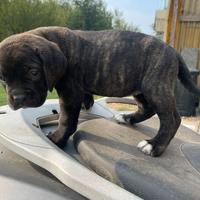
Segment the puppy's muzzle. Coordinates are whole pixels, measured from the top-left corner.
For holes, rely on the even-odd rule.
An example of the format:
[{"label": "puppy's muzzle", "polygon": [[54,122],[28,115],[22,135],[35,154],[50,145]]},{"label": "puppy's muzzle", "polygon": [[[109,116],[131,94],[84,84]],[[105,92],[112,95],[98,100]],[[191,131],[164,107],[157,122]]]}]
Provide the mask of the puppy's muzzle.
[{"label": "puppy's muzzle", "polygon": [[9,97],[10,95],[9,101],[10,105],[14,110],[24,107],[26,107],[27,99],[29,93],[31,93],[25,90],[19,90],[15,89],[11,91],[10,90]]},{"label": "puppy's muzzle", "polygon": [[18,105],[22,104],[25,100],[26,97],[25,94],[15,94],[14,96],[13,94],[13,98],[12,96],[14,103],[14,104]]}]

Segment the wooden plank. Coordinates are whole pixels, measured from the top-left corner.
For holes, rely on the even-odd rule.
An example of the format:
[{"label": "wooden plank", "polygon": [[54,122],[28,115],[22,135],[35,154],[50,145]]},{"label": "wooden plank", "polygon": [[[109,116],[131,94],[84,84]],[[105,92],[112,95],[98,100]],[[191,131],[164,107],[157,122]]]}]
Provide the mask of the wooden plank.
[{"label": "wooden plank", "polygon": [[184,5],[183,8],[184,6],[183,10],[183,14],[186,15],[189,13],[190,5],[190,1],[186,0],[184,1]]},{"label": "wooden plank", "polygon": [[194,15],[197,15],[198,14],[197,9],[198,1],[200,0],[195,0],[194,9]]},{"label": "wooden plank", "polygon": [[196,38],[195,37],[196,27],[196,23],[194,22],[190,22],[190,23],[192,26],[192,32],[191,37],[193,40],[192,39],[193,43],[192,41],[192,47],[197,48],[197,43],[195,43]]},{"label": "wooden plank", "polygon": [[170,42],[170,38],[172,26],[172,22],[173,6],[174,0],[170,0],[168,1],[167,12],[167,21],[165,27],[164,35],[163,39],[168,45]]},{"label": "wooden plank", "polygon": [[200,37],[199,39],[200,34],[199,36],[200,30],[197,23],[193,23],[194,25],[194,36],[193,47],[196,48],[200,48],[198,42],[199,44],[199,42]]},{"label": "wooden plank", "polygon": [[175,43],[176,28],[178,13],[178,6],[179,0],[174,0],[173,8],[172,21],[172,28],[170,38],[170,44],[173,48]]},{"label": "wooden plank", "polygon": [[196,10],[196,14],[199,14],[200,16],[200,0],[198,0],[197,3]]},{"label": "wooden plank", "polygon": [[186,15],[198,15],[200,12],[200,0],[184,0],[183,10],[183,14]]},{"label": "wooden plank", "polygon": [[196,0],[190,0],[191,2],[191,9],[189,13],[190,15],[194,15],[195,13],[195,8]]},{"label": "wooden plank", "polygon": [[186,47],[186,42],[187,34],[186,36],[187,32],[187,23],[185,23],[183,24],[184,28],[184,35],[182,41],[179,43],[183,43],[182,46],[181,50]]},{"label": "wooden plank", "polygon": [[179,36],[176,40],[175,48],[180,52],[182,49],[183,44],[184,46],[184,40],[183,39],[185,35],[184,36],[185,33],[183,23],[181,23],[180,26],[180,31]]},{"label": "wooden plank", "polygon": [[180,21],[185,22],[192,22],[190,21],[195,22],[200,22],[200,14],[198,15],[186,15],[180,16]]},{"label": "wooden plank", "polygon": [[179,41],[180,36],[181,32],[181,20],[180,22],[179,17],[182,15],[183,11],[183,5],[184,1],[183,0],[179,0],[178,3],[178,13],[177,17],[176,30],[175,40]]},{"label": "wooden plank", "polygon": [[[200,70],[200,38],[199,40],[200,36],[200,23],[198,23],[197,26],[197,40],[199,52],[199,56],[197,57],[199,57],[198,62],[198,66]],[[200,79],[200,78],[199,77],[199,79]]]},{"label": "wooden plank", "polygon": [[170,39],[170,44],[173,48],[174,46],[175,48],[176,42],[179,38],[180,32],[180,23],[179,16],[183,15],[182,14],[183,2],[183,0],[175,0],[174,3],[173,15],[172,24],[172,31]]}]

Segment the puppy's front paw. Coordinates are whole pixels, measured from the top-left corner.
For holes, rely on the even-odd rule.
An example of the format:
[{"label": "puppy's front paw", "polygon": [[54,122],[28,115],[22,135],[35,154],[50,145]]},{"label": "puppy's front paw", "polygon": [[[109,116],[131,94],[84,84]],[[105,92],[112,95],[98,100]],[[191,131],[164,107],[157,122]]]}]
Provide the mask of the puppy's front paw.
[{"label": "puppy's front paw", "polygon": [[60,132],[61,131],[56,130],[55,132],[50,132],[47,136],[49,139],[59,147],[62,148],[66,145],[67,139],[65,136],[65,134]]},{"label": "puppy's front paw", "polygon": [[114,116],[114,119],[118,122],[116,123],[123,124],[128,124],[129,123],[126,119],[125,121],[124,114],[120,113],[122,114],[118,114]]}]

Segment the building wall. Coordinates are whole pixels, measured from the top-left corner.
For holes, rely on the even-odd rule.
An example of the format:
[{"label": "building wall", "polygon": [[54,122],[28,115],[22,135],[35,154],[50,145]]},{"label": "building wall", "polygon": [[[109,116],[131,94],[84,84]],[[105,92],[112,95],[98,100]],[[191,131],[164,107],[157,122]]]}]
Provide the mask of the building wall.
[{"label": "building wall", "polygon": [[156,12],[154,26],[154,30],[160,33],[164,33],[165,27],[165,25],[167,21],[167,11],[165,10],[157,10]]}]

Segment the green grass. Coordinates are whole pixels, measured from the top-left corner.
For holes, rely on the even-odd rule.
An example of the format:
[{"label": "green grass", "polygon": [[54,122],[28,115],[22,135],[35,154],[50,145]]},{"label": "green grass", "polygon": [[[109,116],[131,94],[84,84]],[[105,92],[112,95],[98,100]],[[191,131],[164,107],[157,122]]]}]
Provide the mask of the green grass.
[{"label": "green grass", "polygon": [[0,85],[0,106],[7,104],[6,101],[6,94],[4,88],[3,89],[2,85]]},{"label": "green grass", "polygon": [[50,93],[49,91],[47,98],[50,99],[54,99],[58,98],[58,96],[56,90],[54,90]]}]

